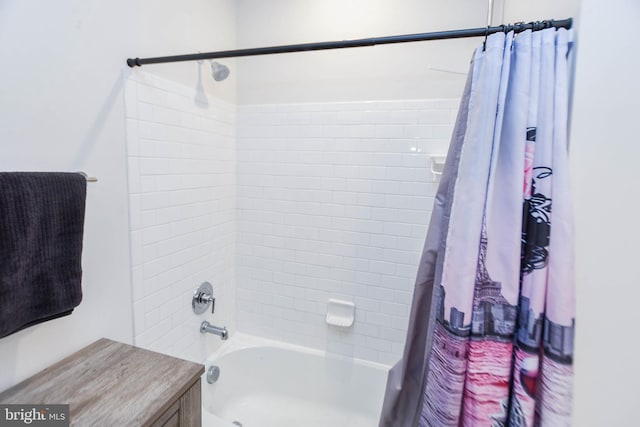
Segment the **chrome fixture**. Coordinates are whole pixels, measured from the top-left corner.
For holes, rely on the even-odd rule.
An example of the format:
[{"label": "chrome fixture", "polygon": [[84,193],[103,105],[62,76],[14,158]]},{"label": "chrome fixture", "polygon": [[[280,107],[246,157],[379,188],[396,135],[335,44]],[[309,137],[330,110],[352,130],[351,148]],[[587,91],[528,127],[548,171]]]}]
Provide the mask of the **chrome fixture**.
[{"label": "chrome fixture", "polygon": [[215,61],[211,63],[212,75],[215,81],[222,81],[226,79],[229,75],[230,71],[228,67]]},{"label": "chrome fixture", "polygon": [[96,182],[99,180],[95,177],[92,177],[87,174],[88,173],[83,172],[79,171],[81,172],[76,172],[84,176],[87,182]]},{"label": "chrome fixture", "polygon": [[217,366],[210,366],[207,371],[206,377],[207,383],[212,384],[218,380],[220,375],[220,368]]},{"label": "chrome fixture", "polygon": [[203,333],[209,333],[220,336],[221,340],[227,340],[228,338],[228,332],[226,328],[227,327],[222,327],[222,328],[212,325],[207,321],[203,321],[200,328],[200,332]]},{"label": "chrome fixture", "polygon": [[215,304],[215,299],[213,296],[213,290],[212,285],[208,282],[203,282],[195,291],[192,300],[192,307],[195,314],[201,314],[205,312],[211,303],[211,313],[214,314]]}]

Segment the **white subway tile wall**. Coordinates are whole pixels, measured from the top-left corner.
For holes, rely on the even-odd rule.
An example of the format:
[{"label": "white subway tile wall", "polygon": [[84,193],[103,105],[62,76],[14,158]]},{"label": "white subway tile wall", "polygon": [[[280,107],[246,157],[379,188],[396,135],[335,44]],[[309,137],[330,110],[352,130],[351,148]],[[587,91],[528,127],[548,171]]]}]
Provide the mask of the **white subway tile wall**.
[{"label": "white subway tile wall", "polygon": [[[197,90],[136,70],[129,75],[125,87],[127,145],[130,209],[131,250],[135,345],[183,358],[201,362],[217,341],[199,334],[199,324],[206,319],[234,330],[235,282],[236,202],[236,106],[215,99]],[[212,282],[216,299],[216,313],[197,316],[192,312],[191,299],[194,290],[203,280]]]},{"label": "white subway tile wall", "polygon": [[[238,106],[237,151],[237,314],[237,326],[241,331],[321,349],[340,354],[388,364],[395,363],[402,355],[414,282],[437,186],[437,178],[430,171],[430,154],[446,154],[458,104],[454,99],[401,101],[256,105]],[[343,330],[328,326],[324,321],[328,298],[342,299],[356,303],[356,319],[352,328]],[[153,164],[149,168],[165,166]]]},{"label": "white subway tile wall", "polygon": [[[220,342],[201,336],[197,328],[204,319],[236,329],[246,332],[387,364],[398,361],[404,344],[413,284],[438,181],[430,171],[429,154],[446,154],[458,102],[450,99],[433,100],[238,106],[228,104],[194,90],[137,70],[128,77],[125,92],[129,178],[132,270],[135,344],[190,360],[201,360]],[[324,324],[327,299],[332,297],[356,303],[356,320],[352,329],[342,330]],[[212,281],[217,299],[216,314],[193,315],[190,304],[193,289],[203,281]]]}]

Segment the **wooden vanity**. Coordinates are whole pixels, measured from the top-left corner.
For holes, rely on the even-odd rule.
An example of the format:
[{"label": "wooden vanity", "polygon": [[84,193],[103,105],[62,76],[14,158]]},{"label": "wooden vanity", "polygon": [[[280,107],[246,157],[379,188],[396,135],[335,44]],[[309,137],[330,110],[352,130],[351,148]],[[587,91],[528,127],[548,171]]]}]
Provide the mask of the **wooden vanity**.
[{"label": "wooden vanity", "polygon": [[0,394],[0,403],[11,404],[70,404],[70,424],[76,426],[136,426],[201,427],[201,387],[200,378],[205,366],[103,338]]}]

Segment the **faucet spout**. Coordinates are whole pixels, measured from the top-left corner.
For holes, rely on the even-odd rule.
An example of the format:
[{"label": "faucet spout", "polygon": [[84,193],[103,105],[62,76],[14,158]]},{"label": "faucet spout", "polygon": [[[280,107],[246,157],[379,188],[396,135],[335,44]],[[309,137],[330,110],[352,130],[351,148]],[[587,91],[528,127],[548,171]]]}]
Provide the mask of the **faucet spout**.
[{"label": "faucet spout", "polygon": [[203,321],[200,328],[200,332],[203,333],[209,333],[220,336],[221,340],[227,340],[228,338],[228,332],[226,328],[227,327],[222,327],[222,328],[212,325],[207,321]]}]

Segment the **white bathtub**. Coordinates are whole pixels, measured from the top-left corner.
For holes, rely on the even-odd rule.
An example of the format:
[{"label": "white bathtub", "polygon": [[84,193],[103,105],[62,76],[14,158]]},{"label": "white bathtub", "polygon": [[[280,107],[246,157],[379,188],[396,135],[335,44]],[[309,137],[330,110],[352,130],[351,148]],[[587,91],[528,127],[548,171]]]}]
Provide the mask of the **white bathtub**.
[{"label": "white bathtub", "polygon": [[220,350],[206,360],[205,369],[215,364],[221,369],[217,383],[207,384],[206,372],[202,379],[203,427],[232,427],[235,420],[245,427],[377,427],[389,367],[380,364],[328,354],[320,351],[236,333]]}]

